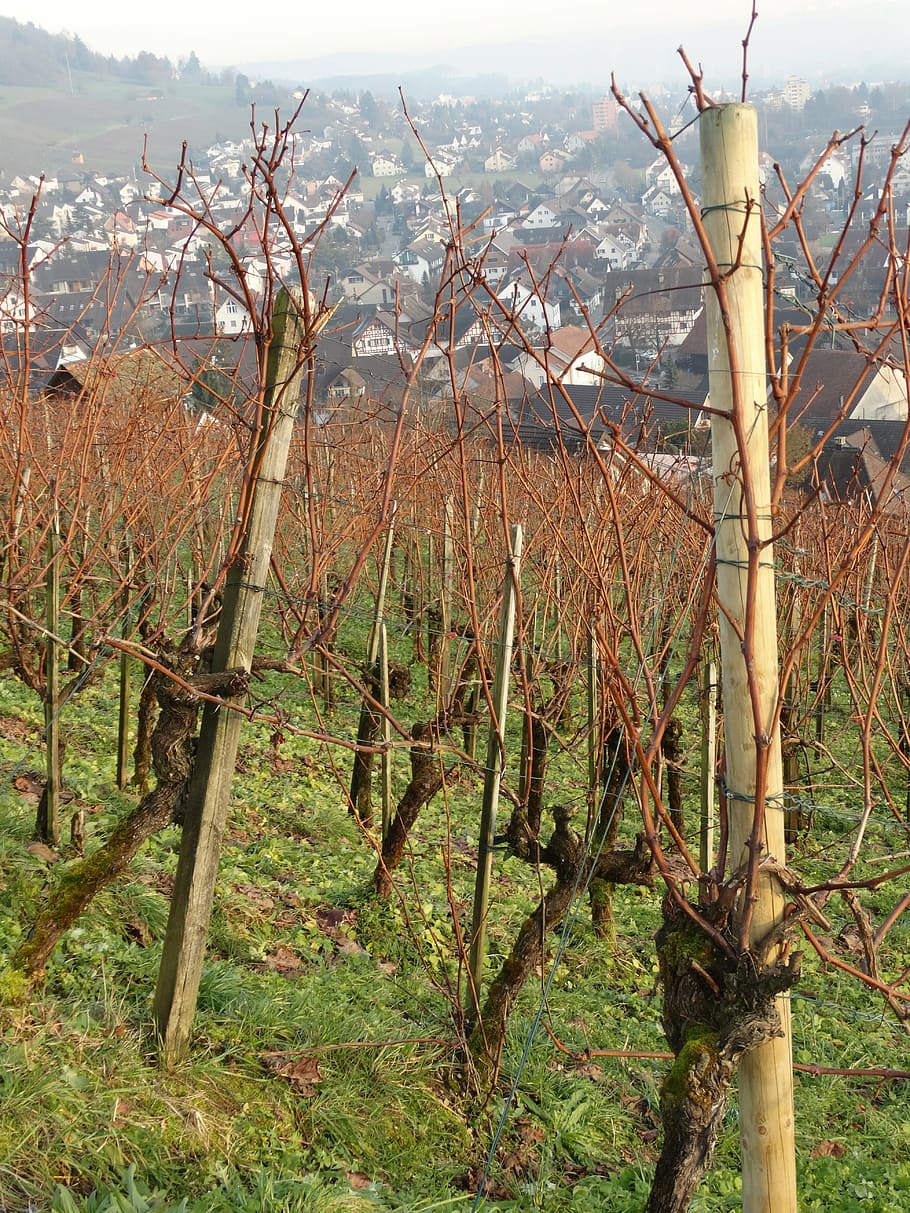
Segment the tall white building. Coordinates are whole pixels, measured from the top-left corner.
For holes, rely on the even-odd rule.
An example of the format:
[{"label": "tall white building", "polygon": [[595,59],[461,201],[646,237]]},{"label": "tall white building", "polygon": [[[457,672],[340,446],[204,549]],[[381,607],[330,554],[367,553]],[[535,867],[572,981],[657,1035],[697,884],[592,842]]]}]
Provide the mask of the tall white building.
[{"label": "tall white building", "polygon": [[792,111],[801,111],[809,100],[811,95],[808,81],[791,75],[785,84],[784,95],[786,103]]}]

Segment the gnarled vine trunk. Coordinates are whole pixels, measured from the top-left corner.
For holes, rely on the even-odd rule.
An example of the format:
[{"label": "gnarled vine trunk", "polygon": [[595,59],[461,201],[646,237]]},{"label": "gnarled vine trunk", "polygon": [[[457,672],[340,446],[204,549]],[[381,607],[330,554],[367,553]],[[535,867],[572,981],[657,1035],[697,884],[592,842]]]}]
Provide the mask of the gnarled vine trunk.
[{"label": "gnarled vine trunk", "polygon": [[243,670],[214,674],[200,674],[184,677],[191,690],[162,674],[154,675],[160,710],[158,722],[151,739],[152,759],[158,783],[116,827],[107,841],[86,857],[69,867],[59,878],[27,937],[11,957],[11,968],[21,971],[32,985],[43,978],[46,965],[59,939],[76,921],[97,894],[126,870],[143,843],[173,820],[179,820],[195,756],[195,738],[200,701],[196,692],[229,696],[242,694],[249,681]]}]

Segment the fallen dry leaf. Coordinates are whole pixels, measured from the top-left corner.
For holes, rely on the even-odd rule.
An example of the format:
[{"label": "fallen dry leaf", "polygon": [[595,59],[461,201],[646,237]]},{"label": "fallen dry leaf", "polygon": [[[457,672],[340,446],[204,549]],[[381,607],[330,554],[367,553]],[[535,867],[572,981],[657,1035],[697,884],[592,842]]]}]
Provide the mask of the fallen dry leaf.
[{"label": "fallen dry leaf", "polygon": [[37,858],[41,859],[50,864],[60,861],[61,856],[44,843],[35,841],[28,844],[27,848],[28,852]]},{"label": "fallen dry leaf", "polygon": [[9,741],[21,740],[30,735],[34,730],[32,725],[18,717],[12,716],[0,716],[0,737]]},{"label": "fallen dry leaf", "polygon": [[13,786],[25,797],[30,800],[34,799],[36,801],[40,796],[44,786],[43,781],[29,774],[21,774],[13,779]]},{"label": "fallen dry leaf", "polygon": [[811,1158],[832,1157],[836,1159],[842,1157],[846,1152],[846,1146],[839,1142],[826,1140],[818,1143],[813,1148],[811,1152]]},{"label": "fallen dry leaf", "polygon": [[317,1058],[309,1056],[297,1057],[283,1053],[272,1053],[262,1055],[261,1059],[266,1069],[287,1081],[300,1094],[305,1097],[312,1097],[317,1094],[316,1085],[323,1081]]},{"label": "fallen dry leaf", "polygon": [[337,949],[339,953],[358,955],[367,955],[367,952],[354,940],[342,937],[337,940]]},{"label": "fallen dry leaf", "polygon": [[290,973],[298,971],[301,967],[301,962],[299,957],[287,947],[279,946],[274,952],[266,956],[264,962],[267,969],[280,973]]},{"label": "fallen dry leaf", "polygon": [[260,909],[267,910],[274,908],[275,904],[274,899],[257,886],[250,884],[241,883],[234,885],[235,890]]},{"label": "fallen dry leaf", "polygon": [[135,942],[141,947],[147,947],[152,941],[153,937],[148,925],[137,918],[129,918],[124,923],[124,929],[128,938]]},{"label": "fallen dry leaf", "polygon": [[579,1062],[576,1067],[576,1073],[580,1076],[589,1078],[593,1081],[598,1081],[602,1080],[604,1073],[602,1067],[592,1062],[589,1061],[585,1062]]}]

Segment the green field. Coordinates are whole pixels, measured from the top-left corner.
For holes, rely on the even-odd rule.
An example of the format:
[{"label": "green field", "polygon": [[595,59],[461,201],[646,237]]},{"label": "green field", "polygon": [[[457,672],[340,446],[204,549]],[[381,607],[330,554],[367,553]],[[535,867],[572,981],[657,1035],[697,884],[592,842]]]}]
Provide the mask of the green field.
[{"label": "green field", "polygon": [[[462,1094],[457,1053],[459,965],[452,924],[469,906],[475,859],[480,777],[465,770],[420,818],[392,900],[379,903],[371,890],[376,838],[359,831],[343,802],[349,753],[291,734],[277,741],[266,728],[244,730],[191,1057],[169,1072],[156,1066],[149,1014],[178,843],[177,830],[167,829],[146,847],[130,878],[104,894],[58,947],[45,988],[25,1007],[8,1006],[0,1021],[0,1203],[4,1209],[94,1213],[234,1213],[261,1210],[470,1210],[482,1182],[485,1209],[638,1213],[659,1145],[657,1102],[666,1062],[646,1054],[665,1050],[653,934],[659,923],[659,897],[642,889],[616,889],[617,948],[594,937],[585,898],[553,943],[545,969],[524,991],[512,1020],[499,1089],[488,1102]],[[797,1134],[802,1208],[857,1213],[895,1213],[910,1201],[905,1082],[802,1074],[797,1076]],[[0,920],[8,947],[20,940],[45,893],[65,869],[28,849],[42,758],[40,702],[10,675],[0,678]],[[874,995],[809,956],[793,996],[796,1062],[834,1067],[907,1066],[907,1036]],[[113,664],[65,707],[67,810],[85,809],[89,850],[136,799],[115,789],[116,672]],[[539,891],[536,869],[506,859],[497,863],[489,966],[494,972]],[[740,1185],[735,1106],[722,1136],[717,1161],[691,1205],[697,1213],[735,1208]],[[569,717],[560,735],[566,746],[548,781],[548,800],[583,797],[585,771],[568,749],[576,726]],[[272,674],[255,691],[263,701],[278,699],[297,723],[317,724],[296,680]],[[824,850],[841,829],[833,804],[829,818],[819,812],[800,852],[806,876],[824,871]],[[340,634],[338,650],[355,660],[365,641],[366,613],[352,611]],[[349,687],[328,717],[333,734],[354,731],[359,700]],[[397,713],[404,722],[426,713],[427,684],[418,666],[412,694]],[[389,613],[395,654],[407,659],[412,645],[394,606]],[[895,846],[899,830],[885,820],[872,834],[876,852]],[[906,930],[889,939],[888,965],[906,963]],[[406,756],[398,750],[393,777],[399,795],[406,779]],[[687,802],[697,799],[697,781],[687,781]],[[829,728],[847,720],[834,705]]]},{"label": "green field", "polygon": [[172,171],[179,159],[183,140],[201,150],[220,138],[240,139],[249,133],[250,109],[237,105],[233,88],[175,83],[167,86],[158,99],[155,91],[138,84],[102,81],[95,77],[74,77],[74,91],[0,87],[0,146],[2,150],[2,172],[7,180],[15,174],[87,169],[123,173],[140,163],[145,145],[153,168]]}]

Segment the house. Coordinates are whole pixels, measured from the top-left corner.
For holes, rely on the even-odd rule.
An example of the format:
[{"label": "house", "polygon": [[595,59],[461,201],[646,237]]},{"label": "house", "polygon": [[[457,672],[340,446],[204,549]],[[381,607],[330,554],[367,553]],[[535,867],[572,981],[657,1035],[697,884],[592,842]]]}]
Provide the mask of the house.
[{"label": "house", "polygon": [[817,348],[794,354],[789,367],[789,391],[788,424],[798,423],[818,438],[842,421],[861,422],[906,422],[908,415],[908,385],[906,371],[899,366],[877,361],[872,356],[853,350],[825,349]]},{"label": "house", "polygon": [[628,269],[631,263],[634,251],[630,242],[621,236],[607,234],[599,241],[594,250],[594,256],[597,260],[605,262],[611,271]]},{"label": "house", "polygon": [[541,202],[525,217],[521,224],[522,228],[532,229],[555,228],[560,226],[560,220],[555,210]]},{"label": "house", "polygon": [[487,331],[483,316],[479,314],[474,303],[470,297],[463,295],[453,301],[446,301],[436,308],[431,316],[413,321],[404,326],[410,340],[415,347],[423,347],[427,341],[427,356],[431,358],[488,344]]},{"label": "house", "polygon": [[399,157],[389,153],[380,152],[371,157],[371,172],[374,177],[381,178],[402,176],[406,174],[406,170]]},{"label": "house", "polygon": [[517,144],[517,152],[520,154],[535,153],[539,154],[543,147],[550,141],[546,134],[534,133],[522,137]]},{"label": "house", "polygon": [[497,147],[484,161],[484,171],[488,173],[502,173],[510,171],[516,167],[517,161],[516,157],[501,147]]},{"label": "house", "polygon": [[910,503],[910,450],[907,445],[906,424],[901,421],[863,422],[847,421],[840,424],[818,454],[813,467],[812,478],[828,502],[845,504],[872,503],[889,512],[898,510],[905,512]]},{"label": "house", "polygon": [[135,249],[139,243],[140,238],[136,223],[129,215],[122,211],[116,211],[103,223],[103,229],[108,235],[113,247],[118,248]]},{"label": "house", "polygon": [[494,204],[483,216],[481,223],[484,234],[494,236],[505,229],[518,217],[517,212],[505,206]]},{"label": "house", "polygon": [[538,165],[541,172],[546,175],[561,172],[571,158],[568,153],[558,148],[548,149],[542,153],[538,160]]},{"label": "house", "polygon": [[656,217],[664,217],[675,211],[678,205],[678,198],[660,186],[655,185],[648,188],[642,198],[642,204],[648,213]]},{"label": "house", "polygon": [[[35,309],[28,300],[26,293],[14,284],[0,298],[0,334],[6,335],[34,328]],[[0,291],[4,284],[0,283]]]},{"label": "house", "polygon": [[56,370],[49,379],[46,390],[48,396],[58,401],[85,403],[90,399],[95,407],[102,403],[116,403],[129,405],[139,397],[167,402],[182,401],[188,390],[188,380],[176,363],[155,347],[141,347],[126,352],[105,357],[97,353],[81,361],[70,362]]},{"label": "house", "polygon": [[402,355],[410,355],[414,345],[407,333],[407,317],[358,303],[340,306],[334,313],[329,337],[334,343],[333,364],[350,367],[356,359],[395,356],[395,362]]},{"label": "house", "polygon": [[477,275],[483,278],[491,291],[495,292],[507,276],[509,265],[509,256],[495,244],[489,244],[481,254],[472,260],[473,268]]},{"label": "house", "polygon": [[610,450],[652,452],[661,450],[667,429],[676,430],[681,424],[690,426],[697,444],[703,445],[710,428],[706,389],[702,387],[677,394],[678,404],[659,399],[650,383],[642,381],[636,388],[603,379],[597,386],[549,385],[508,401],[508,434],[524,446],[547,450],[561,447],[575,453]]},{"label": "house", "polygon": [[[657,188],[664,191],[670,197],[679,195],[681,191],[677,177],[673,170],[663,157],[658,157],[646,170],[645,178],[648,186]],[[689,173],[689,168],[680,162],[680,168],[684,176]]]},{"label": "house", "polygon": [[605,362],[598,350],[598,341],[586,327],[572,325],[565,325],[548,333],[546,342],[532,353],[527,351],[519,355],[518,362],[527,381],[539,390],[546,381],[554,381],[573,386],[597,386],[603,381]]},{"label": "house", "polygon": [[662,349],[682,344],[694,325],[703,308],[703,289],[700,271],[691,269],[649,270],[611,271],[604,278],[604,306],[614,310],[614,329],[617,342],[631,348],[637,355],[652,358]]},{"label": "house", "polygon": [[450,156],[440,152],[424,162],[424,175],[428,178],[440,177],[444,178],[451,175],[455,170],[459,162]]},{"label": "house", "polygon": [[442,268],[445,258],[445,249],[440,243],[427,238],[414,241],[392,258],[402,274],[420,285],[426,282],[434,282]]},{"label": "house", "polygon": [[576,154],[582,151],[590,144],[596,141],[598,134],[592,130],[570,133],[566,138],[565,143],[566,150],[572,154]]},{"label": "house", "polygon": [[347,300],[387,309],[395,303],[395,283],[365,266],[361,266],[355,268],[338,281]]},{"label": "house", "polygon": [[315,419],[318,424],[327,424],[351,415],[351,409],[358,418],[376,414],[377,408],[390,417],[397,415],[407,384],[407,362],[383,353],[355,353],[352,343],[365,320],[368,326],[376,317],[361,317],[360,322],[352,319],[352,310],[344,307],[333,316],[331,329],[324,333],[317,345],[315,356],[315,401],[318,407]]},{"label": "house", "polygon": [[559,327],[561,315],[560,303],[552,298],[552,294],[531,282],[525,274],[510,282],[497,292],[497,297],[505,306],[509,313],[524,325],[543,330],[552,330]]},{"label": "house", "polygon": [[215,325],[217,333],[224,336],[231,336],[252,331],[252,321],[249,313],[245,306],[237,299],[230,295],[226,295],[215,301]]}]

